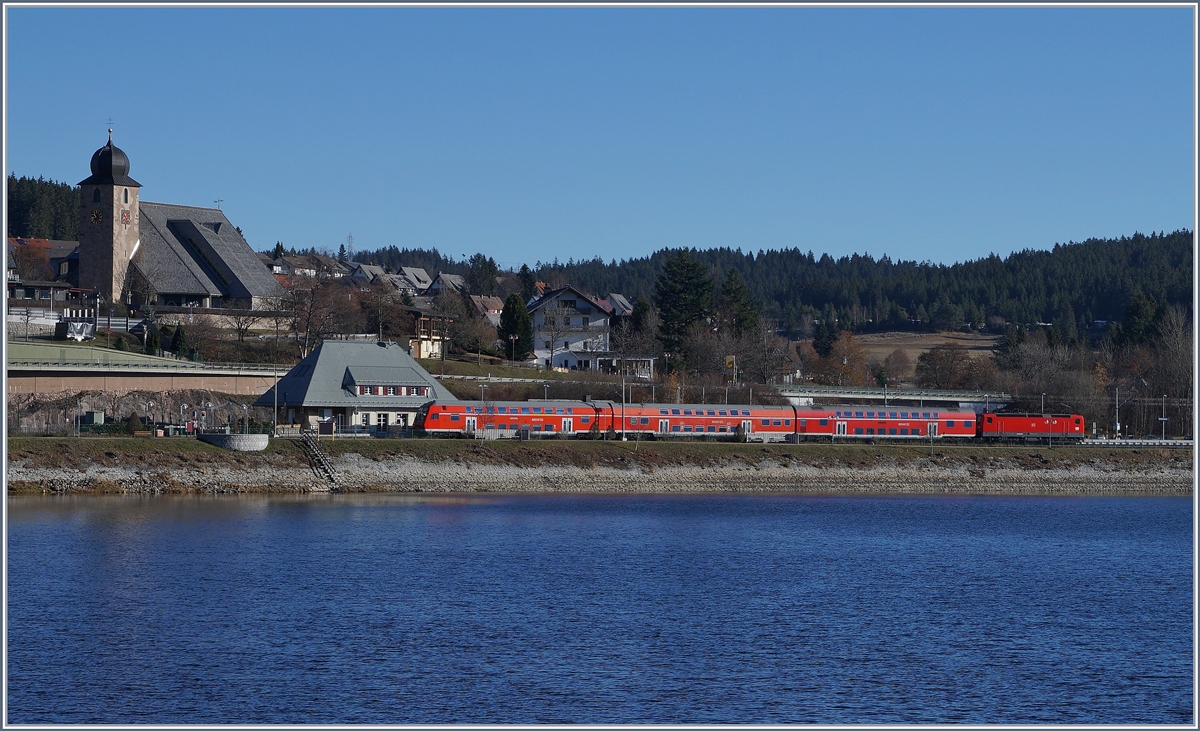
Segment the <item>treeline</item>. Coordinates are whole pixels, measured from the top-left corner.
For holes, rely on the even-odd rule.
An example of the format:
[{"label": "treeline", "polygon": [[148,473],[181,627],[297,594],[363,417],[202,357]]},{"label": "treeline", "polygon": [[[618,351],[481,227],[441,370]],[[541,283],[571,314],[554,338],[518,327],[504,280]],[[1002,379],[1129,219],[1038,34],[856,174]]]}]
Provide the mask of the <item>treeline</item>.
[{"label": "treeline", "polygon": [[[802,337],[811,336],[814,320],[862,332],[913,328],[956,329],[964,325],[998,328],[1004,323],[1052,323],[1057,331],[1070,340],[1095,320],[1120,320],[1136,295],[1152,297],[1159,303],[1190,307],[1193,276],[1192,262],[1193,232],[1183,231],[1059,244],[1049,251],[1024,250],[1002,258],[996,255],[950,266],[859,255],[837,258],[796,249],[747,253],[726,248],[688,252],[718,278],[731,269],[737,269],[764,316],[776,320],[783,329]],[[632,299],[653,294],[659,272],[680,250],[664,249],[647,257],[606,263],[600,259],[537,264],[536,276],[552,285],[567,283],[598,293],[621,292]]]},{"label": "treeline", "polygon": [[7,180],[8,208],[7,237],[34,238],[74,241],[78,240],[79,226],[79,188],[68,184],[37,178],[20,177],[10,174]]}]

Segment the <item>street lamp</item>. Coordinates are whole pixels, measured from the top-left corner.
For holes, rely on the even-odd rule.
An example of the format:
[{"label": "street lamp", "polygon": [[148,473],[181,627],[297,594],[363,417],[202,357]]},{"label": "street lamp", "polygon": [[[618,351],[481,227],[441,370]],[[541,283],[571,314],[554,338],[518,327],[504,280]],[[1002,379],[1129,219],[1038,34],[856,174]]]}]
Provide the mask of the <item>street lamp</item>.
[{"label": "street lamp", "polygon": [[1045,415],[1045,410],[1044,403],[1045,395],[1044,391],[1041,395],[1041,411],[1042,415]]},{"label": "street lamp", "polygon": [[207,418],[212,409],[213,405],[212,402],[206,402],[206,412],[203,426],[206,430],[207,426]]},{"label": "street lamp", "polygon": [[241,404],[244,413],[243,422],[243,434],[248,434],[248,406],[245,404]]},{"label": "street lamp", "polygon": [[150,429],[151,435],[152,437],[154,434],[154,426],[151,417],[150,412],[150,408],[154,406],[154,402],[149,400],[146,404],[145,414],[146,412],[147,425]]},{"label": "street lamp", "polygon": [[185,403],[180,403],[180,417],[179,424],[182,429],[184,422],[184,411],[190,406]]},{"label": "street lamp", "polygon": [[1162,416],[1161,420],[1162,426],[1162,439],[1165,440],[1165,430],[1167,419],[1165,416],[1165,399],[1166,397],[1165,393],[1162,397]]},{"label": "street lamp", "polygon": [[510,334],[508,337],[510,341],[510,361],[515,363],[515,343],[518,338],[517,334]]},{"label": "street lamp", "polygon": [[548,383],[543,383],[544,393],[544,400],[548,400]]}]

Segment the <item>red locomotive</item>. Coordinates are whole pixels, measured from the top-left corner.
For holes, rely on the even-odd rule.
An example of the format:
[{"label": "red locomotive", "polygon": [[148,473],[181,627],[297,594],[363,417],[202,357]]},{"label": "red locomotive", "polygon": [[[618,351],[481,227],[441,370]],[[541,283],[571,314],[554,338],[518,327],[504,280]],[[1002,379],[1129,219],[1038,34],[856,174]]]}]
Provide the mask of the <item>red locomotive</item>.
[{"label": "red locomotive", "polygon": [[977,421],[977,436],[982,439],[995,440],[1038,438],[1065,439],[1081,439],[1085,437],[1085,423],[1082,415],[1068,414],[1012,414],[984,413]]}]

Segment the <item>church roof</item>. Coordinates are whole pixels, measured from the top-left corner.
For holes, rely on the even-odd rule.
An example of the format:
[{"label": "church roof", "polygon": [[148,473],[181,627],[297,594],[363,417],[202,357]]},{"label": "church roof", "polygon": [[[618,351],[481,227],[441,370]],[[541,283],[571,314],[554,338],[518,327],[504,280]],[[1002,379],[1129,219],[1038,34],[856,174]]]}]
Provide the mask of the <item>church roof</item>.
[{"label": "church roof", "polygon": [[[326,340],[280,379],[278,387],[280,406],[379,408],[383,407],[416,408],[433,400],[456,400],[452,394],[426,371],[397,343]],[[355,384],[426,386],[431,390],[427,396],[386,396],[356,395]],[[272,406],[275,394],[270,389],[254,403],[259,406]]]},{"label": "church roof", "polygon": [[156,203],[141,201],[139,205],[140,242],[133,263],[158,293],[241,298],[282,296],[283,292],[272,272],[264,267],[256,254],[219,209]]},{"label": "church roof", "polygon": [[110,128],[108,143],[93,154],[90,165],[92,175],[80,182],[79,185],[94,184],[102,184],[119,185],[131,187],[141,187],[139,183],[128,176],[130,166],[128,156],[119,148],[112,144],[112,131]]}]

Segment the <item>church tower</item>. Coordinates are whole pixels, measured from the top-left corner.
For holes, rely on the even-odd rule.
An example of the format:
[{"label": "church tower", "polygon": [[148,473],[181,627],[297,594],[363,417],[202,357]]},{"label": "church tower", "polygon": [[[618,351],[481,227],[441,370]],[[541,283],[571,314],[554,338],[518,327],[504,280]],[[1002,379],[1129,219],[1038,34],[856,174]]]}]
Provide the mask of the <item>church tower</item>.
[{"label": "church tower", "polygon": [[129,160],[125,153],[113,145],[111,128],[108,143],[93,154],[90,165],[92,175],[79,183],[81,190],[79,263],[80,287],[95,290],[105,302],[111,303],[121,299],[128,267],[139,243],[139,211],[138,196],[140,184],[128,176]]}]

